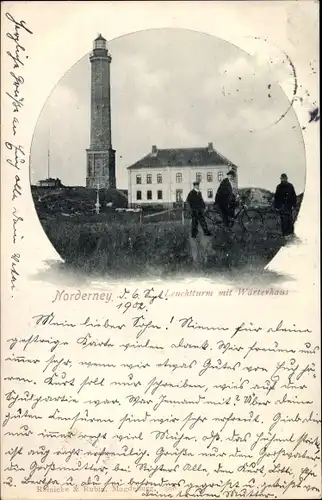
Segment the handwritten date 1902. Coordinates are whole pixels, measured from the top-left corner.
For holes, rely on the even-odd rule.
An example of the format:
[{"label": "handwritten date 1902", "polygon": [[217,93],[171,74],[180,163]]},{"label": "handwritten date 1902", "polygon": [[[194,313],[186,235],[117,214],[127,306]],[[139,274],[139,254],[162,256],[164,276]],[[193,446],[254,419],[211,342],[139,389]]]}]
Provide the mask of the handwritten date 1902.
[{"label": "handwritten date 1902", "polygon": [[144,303],[143,302],[133,301],[135,302],[127,301],[125,302],[121,302],[115,307],[118,309],[124,314],[128,312],[130,308],[131,309],[134,309],[140,311],[147,311],[147,309]]}]

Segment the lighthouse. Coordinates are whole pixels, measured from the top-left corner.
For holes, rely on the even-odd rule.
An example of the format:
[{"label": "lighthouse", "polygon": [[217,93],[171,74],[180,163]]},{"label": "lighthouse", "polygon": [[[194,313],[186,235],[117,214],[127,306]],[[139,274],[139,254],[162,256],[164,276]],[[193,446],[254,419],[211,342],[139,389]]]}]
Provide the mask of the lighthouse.
[{"label": "lighthouse", "polygon": [[112,59],[107,47],[106,39],[100,34],[94,41],[94,46],[89,58],[91,66],[91,96],[90,137],[90,147],[86,150],[87,158],[86,188],[96,188],[98,184],[102,188],[116,188],[115,167],[115,151],[112,147],[111,120],[111,97],[110,74],[111,63]]}]

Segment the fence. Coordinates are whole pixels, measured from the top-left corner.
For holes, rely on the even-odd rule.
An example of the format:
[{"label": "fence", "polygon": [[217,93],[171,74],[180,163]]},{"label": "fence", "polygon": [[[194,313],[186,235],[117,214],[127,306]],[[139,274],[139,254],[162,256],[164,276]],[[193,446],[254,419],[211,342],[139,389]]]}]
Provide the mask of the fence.
[{"label": "fence", "polygon": [[186,224],[185,223],[185,213],[184,206],[179,207],[167,209],[160,211],[154,213],[146,214],[142,211],[140,213],[140,223],[147,223],[151,222],[153,223],[167,221],[169,222],[174,221],[181,221],[182,225]]}]

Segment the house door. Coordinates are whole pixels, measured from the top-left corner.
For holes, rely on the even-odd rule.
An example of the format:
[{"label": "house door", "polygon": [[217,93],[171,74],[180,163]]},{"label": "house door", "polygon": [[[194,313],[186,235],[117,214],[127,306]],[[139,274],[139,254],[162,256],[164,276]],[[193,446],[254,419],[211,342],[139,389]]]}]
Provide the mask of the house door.
[{"label": "house door", "polygon": [[183,199],[183,190],[181,189],[177,189],[176,192],[176,203],[182,203]]}]

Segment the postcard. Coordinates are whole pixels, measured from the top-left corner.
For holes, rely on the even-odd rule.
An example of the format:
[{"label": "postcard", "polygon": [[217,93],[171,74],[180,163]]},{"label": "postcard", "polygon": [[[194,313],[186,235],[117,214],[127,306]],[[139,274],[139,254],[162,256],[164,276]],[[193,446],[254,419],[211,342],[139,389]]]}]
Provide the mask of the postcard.
[{"label": "postcard", "polygon": [[319,237],[319,81],[318,2],[300,1],[219,2],[2,2],[1,105],[2,111],[1,156],[1,499],[6,500],[186,498],[321,499],[321,405]]}]

